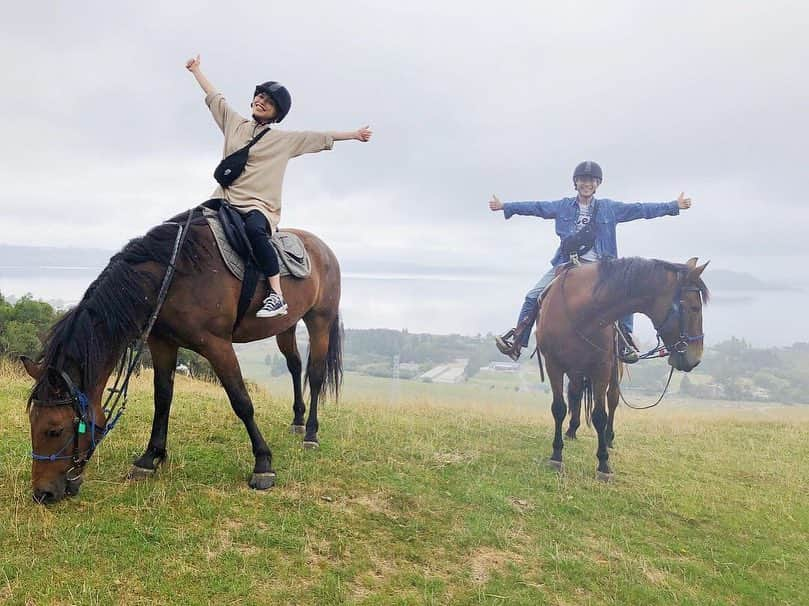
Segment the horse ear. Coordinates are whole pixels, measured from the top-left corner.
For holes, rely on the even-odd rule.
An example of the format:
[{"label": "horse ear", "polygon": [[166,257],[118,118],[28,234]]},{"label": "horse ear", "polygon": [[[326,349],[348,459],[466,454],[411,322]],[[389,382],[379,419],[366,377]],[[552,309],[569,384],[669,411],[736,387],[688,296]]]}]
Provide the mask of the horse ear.
[{"label": "horse ear", "polygon": [[697,261],[698,261],[698,257],[691,257],[685,264],[689,269],[689,270],[693,271],[696,267]]},{"label": "horse ear", "polygon": [[689,272],[688,277],[689,281],[694,281],[700,277],[703,272],[710,262],[711,261],[707,261],[707,262],[699,266],[694,268]]},{"label": "horse ear", "polygon": [[20,360],[24,366],[26,371],[34,380],[38,381],[42,377],[44,369],[42,364],[39,364],[35,362],[30,358],[24,355],[20,356]]}]

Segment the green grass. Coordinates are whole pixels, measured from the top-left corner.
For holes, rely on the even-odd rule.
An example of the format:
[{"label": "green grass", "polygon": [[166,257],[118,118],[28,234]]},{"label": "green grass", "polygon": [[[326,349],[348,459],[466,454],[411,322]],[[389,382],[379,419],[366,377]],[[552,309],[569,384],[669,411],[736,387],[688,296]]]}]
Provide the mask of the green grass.
[{"label": "green grass", "polygon": [[122,480],[132,460],[145,447],[151,422],[150,377],[137,379],[125,418],[92,459],[80,496],[47,508],[31,503],[28,422],[23,408],[29,381],[6,367],[0,369],[0,604],[796,604],[807,603],[803,576],[809,557],[809,410],[795,407],[709,409],[672,401],[646,413],[619,409],[613,484],[595,481],[595,437],[586,427],[565,449],[566,473],[560,477],[542,464],[550,452],[551,426],[548,397],[479,384],[451,386],[403,382],[398,397],[391,397],[390,382],[349,375],[343,401],[321,409],[321,450],[305,452],[287,429],[291,416],[286,377],[279,378],[268,392],[254,393],[259,423],[273,450],[279,485],[267,492],[252,492],[245,483],[253,464],[248,438],[219,387],[180,378],[170,423],[169,460],[154,479],[138,484]]}]

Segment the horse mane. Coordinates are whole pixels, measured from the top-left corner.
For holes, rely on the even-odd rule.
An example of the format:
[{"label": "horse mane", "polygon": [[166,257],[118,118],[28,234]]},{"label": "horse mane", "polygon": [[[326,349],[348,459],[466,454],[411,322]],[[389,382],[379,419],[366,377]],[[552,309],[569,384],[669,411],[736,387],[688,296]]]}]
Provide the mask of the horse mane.
[{"label": "horse mane", "polygon": [[[95,384],[109,361],[120,356],[130,342],[140,334],[153,308],[156,293],[162,283],[163,273],[154,274],[133,266],[151,261],[166,267],[171,259],[178,229],[176,224],[164,223],[153,228],[144,236],[130,240],[122,250],[114,255],[99,276],[90,284],[79,303],[63,315],[50,330],[45,339],[40,361],[44,368],[52,367],[62,369],[69,359],[79,367],[81,374],[80,390]],[[179,274],[199,265],[201,242],[194,230],[190,230],[178,257],[177,264],[184,264],[184,269],[176,269]],[[31,389],[31,398],[47,377],[46,372]],[[188,216],[188,211],[171,220],[183,224]]]},{"label": "horse mane", "polygon": [[[609,258],[598,261],[598,279],[594,288],[594,296],[602,296],[606,299],[617,298],[629,298],[642,296],[655,293],[665,286],[668,272],[680,273],[688,272],[690,268],[686,264],[676,263],[655,259],[649,259],[637,257],[628,257],[615,259]],[[710,296],[709,290],[701,278],[697,278],[693,283],[699,290],[704,303],[708,303]]]}]

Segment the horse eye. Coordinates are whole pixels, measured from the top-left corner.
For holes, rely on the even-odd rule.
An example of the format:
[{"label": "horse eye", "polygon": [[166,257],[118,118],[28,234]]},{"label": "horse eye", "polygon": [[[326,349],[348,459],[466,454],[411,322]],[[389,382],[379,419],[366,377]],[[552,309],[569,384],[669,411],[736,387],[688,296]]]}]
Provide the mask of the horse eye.
[{"label": "horse eye", "polygon": [[46,435],[51,438],[56,438],[62,435],[64,429],[60,428],[58,429],[54,429],[48,430],[46,431]]}]

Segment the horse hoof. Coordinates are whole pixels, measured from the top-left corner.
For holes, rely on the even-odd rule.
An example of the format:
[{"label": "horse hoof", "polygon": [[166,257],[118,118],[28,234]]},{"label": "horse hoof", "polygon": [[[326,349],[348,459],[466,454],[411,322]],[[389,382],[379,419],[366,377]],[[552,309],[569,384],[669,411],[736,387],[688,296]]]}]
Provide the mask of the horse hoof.
[{"label": "horse hoof", "polygon": [[292,424],[290,427],[290,433],[293,434],[304,434],[305,432],[305,427],[304,425],[300,425]]},{"label": "horse hoof", "polygon": [[314,440],[305,440],[302,442],[304,450],[305,449],[318,449],[319,447],[319,443],[316,439]]},{"label": "horse hoof", "polygon": [[275,483],[276,475],[274,472],[267,472],[263,473],[253,473],[249,483],[250,488],[257,490],[266,490],[272,487]]},{"label": "horse hoof", "polygon": [[548,459],[547,463],[549,467],[560,473],[564,473],[564,465],[562,461],[557,461],[552,459]]},{"label": "horse hoof", "polygon": [[609,483],[613,481],[614,475],[612,472],[607,473],[596,470],[596,478],[597,480],[605,483]]},{"label": "horse hoof", "polygon": [[133,465],[130,469],[126,476],[126,481],[139,481],[147,479],[153,477],[156,472],[156,469],[148,469]]}]

